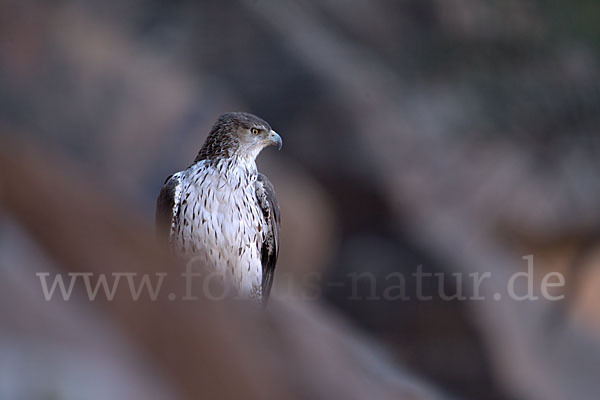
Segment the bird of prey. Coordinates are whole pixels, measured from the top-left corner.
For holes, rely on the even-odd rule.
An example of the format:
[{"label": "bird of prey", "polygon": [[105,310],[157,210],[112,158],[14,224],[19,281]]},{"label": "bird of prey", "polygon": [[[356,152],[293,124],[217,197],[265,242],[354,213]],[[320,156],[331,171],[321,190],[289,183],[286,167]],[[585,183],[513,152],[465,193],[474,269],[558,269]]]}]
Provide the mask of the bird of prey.
[{"label": "bird of prey", "polygon": [[265,304],[269,296],[278,255],[280,212],[273,185],[266,176],[258,172],[255,160],[263,148],[271,145],[282,146],[282,139],[267,122],[249,113],[233,112],[219,116],[191,167],[167,177],[157,200],[156,217],[157,232],[168,239],[176,253],[186,258],[199,259],[224,278],[225,283],[234,288],[238,295],[255,299]]}]

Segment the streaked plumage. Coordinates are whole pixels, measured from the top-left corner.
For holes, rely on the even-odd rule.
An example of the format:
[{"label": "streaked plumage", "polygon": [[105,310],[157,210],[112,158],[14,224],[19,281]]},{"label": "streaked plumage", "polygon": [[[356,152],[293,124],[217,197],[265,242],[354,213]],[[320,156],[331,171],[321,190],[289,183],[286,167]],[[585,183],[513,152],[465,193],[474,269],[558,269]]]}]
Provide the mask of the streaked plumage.
[{"label": "streaked plumage", "polygon": [[264,120],[247,113],[227,113],[218,119],[193,164],[185,170],[171,175],[166,181],[157,200],[156,221],[158,231],[166,237],[178,254],[199,259],[224,276],[227,281],[241,295],[266,301],[270,292],[279,248],[279,209],[274,190],[268,178],[258,172],[255,159],[264,147],[274,144],[281,146],[281,139]]}]

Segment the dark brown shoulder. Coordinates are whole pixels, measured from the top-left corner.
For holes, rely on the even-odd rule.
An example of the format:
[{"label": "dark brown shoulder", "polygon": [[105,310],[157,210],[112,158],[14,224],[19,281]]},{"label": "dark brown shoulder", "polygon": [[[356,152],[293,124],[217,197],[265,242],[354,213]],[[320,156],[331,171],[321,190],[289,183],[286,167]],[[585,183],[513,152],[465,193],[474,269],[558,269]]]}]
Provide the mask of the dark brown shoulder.
[{"label": "dark brown shoulder", "polygon": [[264,175],[259,173],[256,185],[256,195],[268,226],[267,230],[268,234],[262,246],[262,267],[263,271],[262,286],[262,294],[263,304],[267,301],[271,290],[274,274],[275,267],[278,259],[279,245],[280,211],[274,188],[269,179]]},{"label": "dark brown shoulder", "polygon": [[156,230],[157,234],[161,239],[166,238],[167,241],[170,236],[173,220],[178,210],[178,192],[181,184],[180,173],[176,173],[167,178],[161,190],[157,199],[155,218]]}]

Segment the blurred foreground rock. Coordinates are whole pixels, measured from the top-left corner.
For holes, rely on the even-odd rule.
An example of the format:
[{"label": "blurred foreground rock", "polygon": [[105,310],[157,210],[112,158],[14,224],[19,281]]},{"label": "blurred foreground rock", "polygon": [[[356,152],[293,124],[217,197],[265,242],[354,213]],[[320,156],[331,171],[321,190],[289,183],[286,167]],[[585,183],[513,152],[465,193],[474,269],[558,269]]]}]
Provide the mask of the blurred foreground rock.
[{"label": "blurred foreground rock", "polygon": [[[9,360],[14,359],[17,367],[4,376],[0,392],[8,398],[113,398],[150,397],[154,398],[289,399],[373,398],[382,399],[425,399],[446,398],[390,362],[386,356],[335,314],[314,303],[274,300],[265,311],[246,303],[228,300],[212,302],[202,298],[193,302],[171,301],[160,297],[155,301],[142,297],[136,302],[120,286],[112,302],[100,297],[91,303],[77,287],[72,301],[44,301],[36,272],[85,272],[100,274],[126,271],[148,274],[163,272],[179,275],[178,266],[163,248],[155,244],[151,226],[141,222],[127,209],[133,204],[110,193],[110,188],[96,183],[72,165],[35,147],[4,141],[0,147],[0,182],[2,261],[2,346],[10,354],[0,362],[3,371],[9,368]],[[162,291],[180,294],[184,288],[173,280],[167,280]],[[124,377],[113,375],[123,369]],[[131,386],[124,385],[131,378]]]}]

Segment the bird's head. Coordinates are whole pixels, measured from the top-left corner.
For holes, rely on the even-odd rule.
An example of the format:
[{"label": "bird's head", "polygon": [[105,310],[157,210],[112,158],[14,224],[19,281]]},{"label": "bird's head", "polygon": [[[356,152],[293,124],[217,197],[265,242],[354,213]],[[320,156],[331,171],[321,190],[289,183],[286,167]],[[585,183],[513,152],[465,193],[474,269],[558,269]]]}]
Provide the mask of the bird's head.
[{"label": "bird's head", "polygon": [[267,122],[260,118],[248,113],[240,112],[232,112],[221,115],[212,128],[207,139],[196,160],[197,161],[204,159],[215,159],[227,157],[231,157],[236,155],[244,158],[254,160],[262,150],[264,148],[271,145],[276,145],[280,150],[282,145],[282,139],[270,126]]}]

